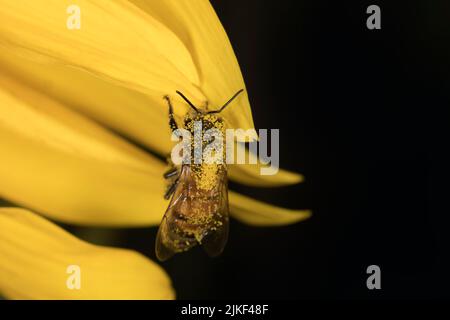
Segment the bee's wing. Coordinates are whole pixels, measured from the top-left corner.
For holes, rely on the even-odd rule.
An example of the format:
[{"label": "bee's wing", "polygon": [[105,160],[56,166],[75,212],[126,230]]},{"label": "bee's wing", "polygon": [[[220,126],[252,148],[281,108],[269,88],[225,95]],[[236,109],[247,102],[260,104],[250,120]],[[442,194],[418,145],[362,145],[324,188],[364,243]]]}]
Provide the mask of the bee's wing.
[{"label": "bee's wing", "polygon": [[227,173],[225,171],[222,176],[222,178],[218,186],[219,190],[218,209],[214,214],[214,227],[208,231],[208,234],[204,238],[202,242],[202,246],[205,251],[209,256],[214,257],[220,255],[224,249],[228,238],[229,228],[229,218],[228,195]]},{"label": "bee's wing", "polygon": [[[186,244],[185,240],[176,232],[175,217],[175,213],[186,206],[186,194],[185,196],[186,189],[184,185],[189,177],[189,166],[182,166],[181,172],[173,195],[159,227],[156,239],[155,249],[157,258],[161,261],[164,261],[170,258],[175,254],[180,251],[180,247],[175,247],[174,244],[183,241],[183,245]],[[192,244],[189,247],[196,245]]]},{"label": "bee's wing", "polygon": [[167,233],[167,228],[166,216],[164,216],[162,221],[158,230],[156,241],[155,250],[158,260],[163,261],[167,260],[173,256],[176,252],[174,251],[163,243],[162,238],[162,233]]},{"label": "bee's wing", "polygon": [[[228,227],[229,223],[228,210],[228,198],[227,177],[226,168],[220,172],[219,181],[214,189],[204,192],[200,198],[197,194],[199,192],[191,176],[191,170],[190,166],[186,165],[182,167],[179,179],[173,195],[160,225],[156,240],[155,250],[158,259],[162,261],[167,260],[175,254],[181,252],[186,251],[200,243],[209,256],[218,256],[223,250],[228,237]],[[199,210],[204,212],[203,213],[210,216],[210,221],[205,225],[199,225],[193,222],[196,218],[191,214]],[[193,235],[197,234],[198,238]]]}]

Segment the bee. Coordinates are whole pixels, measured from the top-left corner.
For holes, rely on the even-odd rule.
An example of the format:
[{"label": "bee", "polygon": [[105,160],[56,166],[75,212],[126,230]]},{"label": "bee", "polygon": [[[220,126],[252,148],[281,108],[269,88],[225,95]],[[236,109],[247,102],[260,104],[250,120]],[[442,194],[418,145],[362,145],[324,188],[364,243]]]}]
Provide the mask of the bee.
[{"label": "bee", "polygon": [[[225,161],[218,163],[198,163],[191,161],[177,166],[173,165],[163,176],[168,180],[169,186],[164,197],[170,200],[168,207],[161,221],[157,235],[155,249],[157,258],[161,261],[165,261],[177,253],[184,252],[200,244],[210,257],[221,255],[228,238],[229,218],[227,169]],[[194,136],[194,123],[202,123],[202,135],[209,129],[213,128],[223,133],[225,129],[225,123],[220,114],[243,90],[242,88],[235,94],[220,108],[213,111],[205,111],[196,107],[180,92],[176,91],[193,110],[184,117],[184,128]],[[174,116],[172,104],[169,97],[165,96],[169,109],[169,125],[172,132],[179,128]],[[215,141],[214,139],[201,139],[202,148]],[[194,156],[194,144],[190,143],[189,149]]]}]

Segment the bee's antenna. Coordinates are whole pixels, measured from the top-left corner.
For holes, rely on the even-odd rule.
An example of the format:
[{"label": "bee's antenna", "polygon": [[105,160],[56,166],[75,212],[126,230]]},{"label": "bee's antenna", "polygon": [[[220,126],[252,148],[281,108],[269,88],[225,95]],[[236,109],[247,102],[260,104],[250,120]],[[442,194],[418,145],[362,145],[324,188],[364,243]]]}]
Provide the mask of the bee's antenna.
[{"label": "bee's antenna", "polygon": [[207,113],[219,113],[223,111],[238,95],[244,91],[244,89],[241,89],[233,95],[219,110],[211,111]]},{"label": "bee's antenna", "polygon": [[181,92],[177,90],[176,93],[182,97],[189,105],[191,107],[198,113],[201,113],[198,110]]}]

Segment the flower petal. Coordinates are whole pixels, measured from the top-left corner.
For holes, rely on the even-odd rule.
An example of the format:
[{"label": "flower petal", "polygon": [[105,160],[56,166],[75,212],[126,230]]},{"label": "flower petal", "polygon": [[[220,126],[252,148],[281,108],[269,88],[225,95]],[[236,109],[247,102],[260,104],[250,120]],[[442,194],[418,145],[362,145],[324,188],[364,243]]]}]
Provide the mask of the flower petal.
[{"label": "flower petal", "polygon": [[[29,211],[18,208],[0,208],[0,293],[9,299],[174,299],[174,293],[168,277],[160,267],[140,254],[134,251],[93,245],[80,240],[48,221],[36,215]],[[79,266],[80,289],[71,289],[68,285],[68,278],[74,274],[67,270],[69,266]]]},{"label": "flower petal", "polygon": [[47,95],[76,111],[115,131],[120,133],[130,139],[146,146],[160,154],[166,155],[170,152],[172,145],[168,123],[168,110],[167,104],[163,110],[159,105],[163,100],[162,96],[154,97],[124,87],[102,79],[85,71],[56,63],[48,64],[32,60],[28,57],[22,56],[10,47],[0,47],[0,68],[34,89]]},{"label": "flower petal", "polygon": [[[2,67],[30,85],[103,124],[115,130],[165,156],[170,153],[172,145],[167,123],[167,107],[163,101],[161,94],[153,95],[146,95],[113,83],[109,81],[104,81],[93,75],[82,70],[55,63],[45,63],[45,55],[34,52],[32,56],[39,61],[30,61],[30,55],[23,56],[23,52],[14,47],[3,45],[0,51],[0,63]],[[298,183],[303,179],[300,175],[283,170],[272,176],[260,176],[261,165],[240,165],[230,167],[230,178],[244,184],[256,186],[277,186]],[[183,2],[160,1],[153,3],[135,1],[136,4],[157,17],[166,10],[175,10],[168,13],[172,17],[176,17],[180,6],[186,6]],[[199,10],[204,10],[211,21],[215,21],[214,25],[217,32],[227,38],[218,20],[209,4],[205,5],[201,0],[192,5],[199,6]],[[170,27],[174,27],[179,35],[190,49],[194,49],[192,44],[184,33],[189,31],[178,30],[177,24],[173,25],[172,19],[161,19]],[[237,71],[236,77],[243,83],[235,57],[228,69]],[[226,49],[220,53],[234,56],[229,42],[226,38]],[[204,42],[196,38],[198,30],[194,28],[192,32],[200,46]],[[208,59],[218,59],[224,62],[225,56],[219,59],[220,55],[216,54]],[[182,115],[186,110],[179,106],[176,110]],[[210,65],[203,66],[203,59],[199,59],[199,67],[206,68]],[[231,114],[245,114],[237,109]],[[205,54],[211,51],[202,47]],[[211,34],[204,34],[203,37],[210,38]],[[245,104],[249,110],[248,99]],[[185,21],[186,17],[182,17],[180,21]],[[207,20],[202,19],[199,24]],[[226,81],[221,77],[221,81]]]},{"label": "flower petal", "polygon": [[[260,187],[274,187],[294,184],[302,182],[305,179],[302,175],[279,168],[277,173],[273,175],[261,175],[261,169],[267,166],[258,161],[258,156],[254,154],[247,149],[240,143],[236,143],[234,148],[240,152],[244,151],[246,159],[250,160],[245,164],[234,164],[229,166],[229,175],[230,179],[243,184]],[[258,163],[256,164],[248,164],[250,163]]]},{"label": "flower petal", "polygon": [[158,224],[167,204],[162,197],[164,190],[161,174],[165,167],[162,162],[132,146],[90,121],[42,95],[5,76],[0,76],[0,146],[1,150],[0,165],[0,196],[40,212],[59,220],[79,224],[114,225],[147,225]]},{"label": "flower petal", "polygon": [[229,191],[230,211],[232,216],[243,223],[255,226],[279,226],[291,224],[305,220],[311,216],[311,211],[307,210],[294,210],[273,206],[256,200],[234,192]]},{"label": "flower petal", "polygon": [[[133,3],[125,0],[78,0],[77,4],[81,11],[81,28],[77,30],[69,30],[65,22],[69,17],[66,11],[73,1],[65,0],[41,0],[30,3],[12,0],[0,0],[0,37],[3,46],[9,46],[21,54],[36,59],[40,58],[36,53],[43,54],[47,63],[62,63],[89,71],[104,79],[158,98],[179,90],[189,97],[193,103],[203,107],[207,100],[211,106],[218,108],[232,96],[236,91],[245,87],[238,63],[225,32],[212,7],[207,0],[198,0],[194,2],[186,0],[156,0],[148,2],[137,1]],[[245,92],[235,101],[234,111],[225,110],[226,116],[233,127],[246,129],[254,128],[247,93]],[[173,96],[176,101],[175,112],[180,115],[185,112],[186,106],[178,96]],[[160,98],[156,105],[166,110],[167,106]]]},{"label": "flower petal", "polygon": [[[157,105],[156,100],[151,97],[123,87],[102,80],[84,71],[56,64],[48,65],[36,62],[20,56],[8,47],[0,51],[0,66],[6,71],[27,84],[80,112],[142,144],[162,155],[168,155],[173,145],[170,139],[167,110],[163,111],[152,106]],[[264,176],[260,174],[261,164],[255,165],[245,164],[241,165],[231,165],[229,169],[230,179],[243,184],[262,187],[287,185],[298,183],[304,179],[301,175],[280,169],[277,174]],[[242,144],[237,143],[236,148],[243,148]],[[246,149],[246,159],[250,156]],[[162,100],[159,96],[157,100]],[[69,83],[66,79],[70,79]]]},{"label": "flower petal", "polygon": [[101,127],[70,110],[62,105],[31,89],[7,75],[0,73],[0,102],[0,123],[11,130],[40,142],[45,145],[49,145],[83,157],[87,157],[117,163],[141,170],[150,170],[160,162],[145,153],[113,135]]},{"label": "flower petal", "polygon": [[[213,8],[208,0],[129,0],[166,26],[179,37],[188,49],[198,70],[200,82],[199,86],[204,94],[208,99],[210,109],[220,108],[234,93],[241,89],[246,89],[239,65],[230,42],[222,25]],[[252,129],[254,128],[251,110],[246,90],[228,109],[224,110],[224,115],[233,128]],[[254,136],[249,139],[255,139],[258,137]]]},{"label": "flower petal", "polygon": [[[71,111],[61,104],[48,98],[6,75],[0,75],[0,143],[2,150],[0,161],[0,176],[3,182],[0,186],[0,195],[11,200],[36,210],[58,220],[78,224],[114,226],[158,225],[168,203],[163,198],[164,183],[161,175],[165,168],[164,164],[130,145],[87,119]],[[287,175],[280,171],[276,176],[259,176],[258,166],[244,165],[230,166],[230,176],[250,184],[276,185],[278,177],[282,176],[282,183],[295,182],[296,177]],[[252,173],[246,175],[246,170]]]},{"label": "flower petal", "polygon": [[[180,89],[198,103],[206,99],[198,88],[199,80],[198,72],[189,51],[173,32],[155,19],[126,0],[79,0],[75,3],[80,9],[81,28],[73,30],[68,29],[67,22],[71,15],[67,13],[67,9],[74,4],[72,0],[40,0],[32,1],[0,0],[0,36],[4,45],[11,46],[27,56],[34,57],[36,52],[45,55],[49,63],[57,62],[77,67],[93,73],[100,77],[147,94],[161,96]],[[159,103],[163,107],[163,100]]]},{"label": "flower petal", "polygon": [[240,165],[230,165],[228,171],[230,179],[239,183],[251,186],[260,187],[273,187],[284,186],[299,183],[303,181],[304,179],[302,175],[296,173],[281,169],[274,175],[261,175],[260,172],[262,165],[238,164]]}]

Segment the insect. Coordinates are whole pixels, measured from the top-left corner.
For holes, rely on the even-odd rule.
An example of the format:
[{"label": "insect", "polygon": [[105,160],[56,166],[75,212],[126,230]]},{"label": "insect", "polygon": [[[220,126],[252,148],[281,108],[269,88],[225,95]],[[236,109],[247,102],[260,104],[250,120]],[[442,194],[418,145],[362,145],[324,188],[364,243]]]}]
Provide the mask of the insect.
[{"label": "insect", "polygon": [[[164,197],[171,200],[163,217],[158,231],[155,248],[157,258],[161,261],[167,260],[175,254],[187,251],[197,245],[201,245],[208,255],[213,257],[222,253],[228,238],[229,219],[227,170],[225,162],[221,163],[183,163],[177,166],[173,165],[163,176],[168,180],[169,186]],[[225,124],[223,118],[219,114],[244,90],[242,89],[235,94],[218,110],[210,111],[201,110],[195,106],[180,92],[176,91],[193,110],[184,117],[184,128],[194,135],[194,124],[200,122],[202,126],[202,133],[212,128],[225,132]],[[169,109],[169,125],[172,131],[179,129],[174,117],[172,104],[169,97],[165,96]],[[201,139],[202,148],[212,143],[214,139]],[[194,154],[194,144],[190,144],[189,150]]]}]

